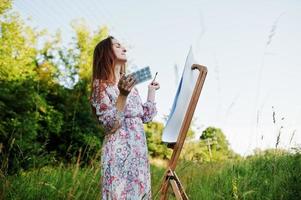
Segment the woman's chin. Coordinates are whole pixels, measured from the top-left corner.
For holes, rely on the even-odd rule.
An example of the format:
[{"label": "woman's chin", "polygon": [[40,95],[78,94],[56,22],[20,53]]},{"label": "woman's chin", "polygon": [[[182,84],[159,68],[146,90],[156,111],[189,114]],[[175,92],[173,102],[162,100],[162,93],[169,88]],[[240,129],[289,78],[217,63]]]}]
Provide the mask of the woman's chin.
[{"label": "woman's chin", "polygon": [[119,61],[118,62],[123,64],[127,62],[127,58],[122,58],[117,60]]}]

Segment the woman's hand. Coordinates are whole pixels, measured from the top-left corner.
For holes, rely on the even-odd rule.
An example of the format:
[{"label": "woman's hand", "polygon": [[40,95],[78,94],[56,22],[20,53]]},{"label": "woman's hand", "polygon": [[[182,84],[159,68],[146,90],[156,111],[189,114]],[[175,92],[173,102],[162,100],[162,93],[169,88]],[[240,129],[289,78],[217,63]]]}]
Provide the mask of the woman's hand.
[{"label": "woman's hand", "polygon": [[148,85],[148,89],[151,90],[158,90],[160,88],[160,84],[158,82],[154,81],[152,82]]},{"label": "woman's hand", "polygon": [[123,74],[120,79],[118,83],[118,88],[120,92],[120,94],[124,96],[128,96],[128,94],[129,94],[131,90],[134,86],[136,82],[135,78],[133,77],[135,76],[126,76]]},{"label": "woman's hand", "polygon": [[155,101],[155,95],[156,89],[157,91],[160,87],[159,83],[154,81],[152,82],[148,85],[148,95],[147,100],[153,102]]}]

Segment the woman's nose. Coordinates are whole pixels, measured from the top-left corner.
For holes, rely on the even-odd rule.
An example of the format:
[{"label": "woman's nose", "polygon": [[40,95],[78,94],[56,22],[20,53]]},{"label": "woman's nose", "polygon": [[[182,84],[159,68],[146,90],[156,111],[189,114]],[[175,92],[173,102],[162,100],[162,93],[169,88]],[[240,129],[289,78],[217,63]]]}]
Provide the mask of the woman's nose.
[{"label": "woman's nose", "polygon": [[123,52],[125,53],[127,51],[126,48],[123,48]]}]

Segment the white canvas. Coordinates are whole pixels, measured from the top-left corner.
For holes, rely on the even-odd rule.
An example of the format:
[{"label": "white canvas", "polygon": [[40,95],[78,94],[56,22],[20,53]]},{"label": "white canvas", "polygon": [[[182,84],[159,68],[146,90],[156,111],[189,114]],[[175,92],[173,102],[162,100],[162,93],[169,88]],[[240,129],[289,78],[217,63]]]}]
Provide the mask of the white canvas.
[{"label": "white canvas", "polygon": [[183,70],[182,76],[177,91],[170,114],[165,126],[164,131],[163,129],[162,141],[168,143],[175,143],[177,140],[188,106],[197,80],[199,74],[199,70],[191,70],[191,68],[192,64],[196,64],[191,47],[187,56],[185,66]]}]

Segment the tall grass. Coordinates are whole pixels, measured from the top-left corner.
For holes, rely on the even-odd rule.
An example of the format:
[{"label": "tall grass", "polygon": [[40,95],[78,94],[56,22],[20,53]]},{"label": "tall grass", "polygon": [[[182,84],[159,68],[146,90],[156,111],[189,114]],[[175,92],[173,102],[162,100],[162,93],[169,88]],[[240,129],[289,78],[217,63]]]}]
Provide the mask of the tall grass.
[{"label": "tall grass", "polygon": [[[253,156],[242,160],[219,163],[201,163],[181,160],[178,165],[176,171],[190,199],[244,199],[248,200],[265,199],[281,199],[293,200],[301,199],[301,153],[292,154],[276,151],[271,153]],[[0,188],[1,199],[77,199],[85,200],[101,199],[100,166],[93,166],[81,168],[77,164],[70,166],[60,165],[56,167],[45,167],[28,171],[23,171],[13,176],[1,177],[0,181],[1,189]],[[158,192],[161,184],[165,168],[152,164],[151,166],[153,199],[159,199],[160,196]],[[175,199],[172,194],[169,194],[170,199]]]},{"label": "tall grass", "polygon": [[275,152],[275,154],[259,155],[242,160],[225,163],[203,164],[193,163],[181,173],[183,183],[187,188],[186,190],[191,199],[248,199],[252,200],[259,199],[285,199],[294,200],[301,199],[301,154],[284,154]]}]

